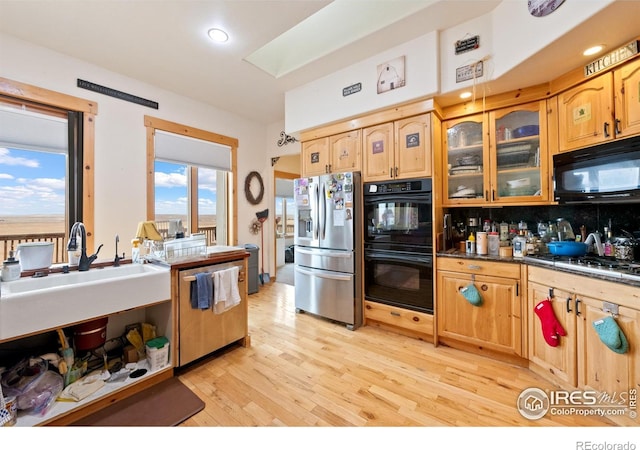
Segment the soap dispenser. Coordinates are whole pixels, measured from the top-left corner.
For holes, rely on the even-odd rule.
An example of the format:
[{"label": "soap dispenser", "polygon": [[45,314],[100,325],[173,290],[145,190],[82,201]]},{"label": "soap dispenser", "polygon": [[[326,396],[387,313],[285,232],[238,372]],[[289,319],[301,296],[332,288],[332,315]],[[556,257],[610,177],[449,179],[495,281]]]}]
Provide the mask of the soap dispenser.
[{"label": "soap dispenser", "polygon": [[9,253],[9,257],[3,263],[1,275],[2,281],[13,281],[19,279],[21,274],[21,269],[19,264],[19,260],[15,260],[13,249]]}]

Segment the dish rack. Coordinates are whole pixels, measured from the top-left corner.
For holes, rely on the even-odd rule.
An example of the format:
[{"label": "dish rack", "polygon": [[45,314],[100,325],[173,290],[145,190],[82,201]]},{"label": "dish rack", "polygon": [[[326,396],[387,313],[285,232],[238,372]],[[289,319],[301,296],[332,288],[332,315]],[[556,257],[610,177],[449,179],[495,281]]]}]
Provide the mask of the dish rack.
[{"label": "dish rack", "polygon": [[205,255],[206,253],[206,237],[204,233],[197,234],[194,234],[186,238],[175,239],[164,242],[164,259],[168,262],[175,262]]}]

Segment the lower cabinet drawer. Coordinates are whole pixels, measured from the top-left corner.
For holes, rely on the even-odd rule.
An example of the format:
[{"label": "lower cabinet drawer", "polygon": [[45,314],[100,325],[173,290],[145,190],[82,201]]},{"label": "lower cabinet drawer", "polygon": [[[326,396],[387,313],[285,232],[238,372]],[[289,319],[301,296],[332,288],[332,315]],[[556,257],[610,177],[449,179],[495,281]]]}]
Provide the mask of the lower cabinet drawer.
[{"label": "lower cabinet drawer", "polygon": [[429,314],[419,312],[395,307],[375,302],[365,300],[364,305],[364,314],[365,322],[369,320],[391,325],[395,327],[407,330],[424,335],[433,336],[433,316]]}]

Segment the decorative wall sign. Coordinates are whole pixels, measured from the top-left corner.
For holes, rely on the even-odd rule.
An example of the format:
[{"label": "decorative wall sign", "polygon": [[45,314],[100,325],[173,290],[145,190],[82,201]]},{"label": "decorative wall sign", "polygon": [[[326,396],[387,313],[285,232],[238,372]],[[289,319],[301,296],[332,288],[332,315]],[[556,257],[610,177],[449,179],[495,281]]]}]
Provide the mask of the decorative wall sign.
[{"label": "decorative wall sign", "polygon": [[280,138],[277,142],[277,146],[281,147],[290,143],[293,143],[298,142],[298,139],[285,133],[283,130],[280,134]]},{"label": "decorative wall sign", "polygon": [[405,139],[405,147],[408,148],[418,147],[420,144],[420,137],[419,133],[414,133],[412,134],[408,134]]},{"label": "decorative wall sign", "polygon": [[455,44],[455,53],[456,55],[470,51],[475,50],[479,48],[479,35],[476,35],[469,38],[456,41]]},{"label": "decorative wall sign", "polygon": [[159,103],[139,97],[110,88],[87,81],[81,79],[77,79],[77,87],[85,89],[102,94],[148,107],[155,109],[159,109]]},{"label": "decorative wall sign", "polygon": [[310,156],[310,163],[313,164],[319,163],[320,159],[320,153],[318,152],[312,152]]},{"label": "decorative wall sign", "polygon": [[640,41],[635,40],[607,54],[588,64],[584,68],[584,76],[587,77],[606,69],[611,66],[629,58],[639,53],[640,47]]},{"label": "decorative wall sign", "polygon": [[400,57],[377,66],[377,71],[378,75],[377,80],[377,92],[378,94],[405,86],[405,56]]},{"label": "decorative wall sign", "polygon": [[[456,69],[456,83],[468,80],[475,78],[483,77],[483,61],[478,61],[477,63],[460,67]],[[475,76],[474,73],[474,68],[475,70]]]},{"label": "decorative wall sign", "polygon": [[528,10],[530,14],[536,17],[543,17],[552,13],[565,1],[563,0],[528,0]]},{"label": "decorative wall sign", "polygon": [[357,83],[352,85],[343,88],[342,94],[344,98],[345,97],[352,94],[360,92],[362,89],[362,83]]},{"label": "decorative wall sign", "polygon": [[375,154],[384,152],[384,141],[380,140],[381,141],[374,141],[372,144],[372,154]]}]

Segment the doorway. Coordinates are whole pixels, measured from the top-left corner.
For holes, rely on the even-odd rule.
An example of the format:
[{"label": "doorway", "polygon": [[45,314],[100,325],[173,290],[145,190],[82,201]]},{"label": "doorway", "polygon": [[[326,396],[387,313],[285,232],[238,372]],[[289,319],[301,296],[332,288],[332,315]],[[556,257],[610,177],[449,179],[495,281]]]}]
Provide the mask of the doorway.
[{"label": "doorway", "polygon": [[294,284],[294,263],[293,256],[295,204],[293,194],[293,180],[299,177],[299,155],[291,155],[278,158],[278,170],[274,170],[274,184],[275,188],[274,199],[274,218],[275,224],[274,229],[275,269],[276,267],[275,281],[291,285]]}]

